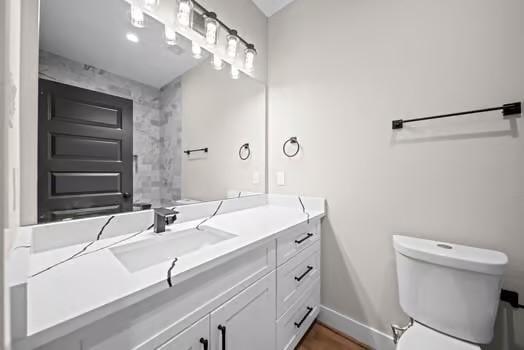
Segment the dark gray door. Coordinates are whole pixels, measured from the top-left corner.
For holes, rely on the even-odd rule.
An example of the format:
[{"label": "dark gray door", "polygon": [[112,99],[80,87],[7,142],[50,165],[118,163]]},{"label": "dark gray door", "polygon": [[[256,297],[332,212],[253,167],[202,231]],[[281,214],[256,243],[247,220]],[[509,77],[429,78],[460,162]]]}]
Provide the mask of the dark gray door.
[{"label": "dark gray door", "polygon": [[39,222],[51,221],[66,218],[105,214],[131,210],[133,195],[132,151],[133,137],[133,104],[131,100],[46,80],[40,79],[39,84],[38,197],[38,208]]}]

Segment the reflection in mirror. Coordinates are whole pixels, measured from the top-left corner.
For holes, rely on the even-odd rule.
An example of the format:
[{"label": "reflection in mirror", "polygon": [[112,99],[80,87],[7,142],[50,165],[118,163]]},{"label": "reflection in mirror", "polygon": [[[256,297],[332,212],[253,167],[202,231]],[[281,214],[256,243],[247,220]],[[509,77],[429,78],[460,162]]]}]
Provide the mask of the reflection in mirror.
[{"label": "reflection in mirror", "polygon": [[[167,206],[175,206],[265,192],[265,86],[242,73],[235,81],[224,63],[219,64],[203,49],[199,60],[190,41],[169,29],[146,13],[142,21],[133,16],[129,3],[122,0],[47,0],[41,2],[40,27],[39,90],[38,219],[42,222]],[[246,151],[238,152],[245,144],[249,144],[250,156],[244,160]]]}]

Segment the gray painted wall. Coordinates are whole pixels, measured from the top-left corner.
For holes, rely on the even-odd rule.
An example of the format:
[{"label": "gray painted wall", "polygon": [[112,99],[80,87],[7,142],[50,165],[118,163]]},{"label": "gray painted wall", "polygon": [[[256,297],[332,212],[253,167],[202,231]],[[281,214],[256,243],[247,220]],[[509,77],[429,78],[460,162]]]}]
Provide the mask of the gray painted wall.
[{"label": "gray painted wall", "polygon": [[59,82],[126,98],[133,100],[133,118],[134,122],[133,153],[138,156],[138,163],[134,165],[134,202],[149,202],[155,206],[168,205],[180,198],[180,175],[181,101],[181,84],[179,80],[175,80],[160,90],[142,83],[130,80],[106,71],[61,57],[48,52],[40,51],[40,77]]},{"label": "gray painted wall", "polygon": [[[298,0],[269,19],[269,179],[271,192],[308,194],[327,198],[328,216],[323,225],[322,303],[360,322],[388,333],[390,324],[407,321],[398,303],[392,234],[402,232],[428,238],[500,250],[508,254],[510,262],[504,286],[524,294],[524,145],[522,118],[504,120],[499,112],[461,118],[418,123],[398,132],[391,131],[391,121],[395,119],[461,111],[471,108],[495,106],[524,99],[524,1],[518,0],[405,0],[399,1],[367,0]],[[490,350],[524,349],[524,312],[503,308],[500,313],[495,341]],[[298,136],[304,151],[295,159],[286,159],[281,152],[282,142],[290,136]],[[287,187],[277,186],[275,172],[286,170]]]}]

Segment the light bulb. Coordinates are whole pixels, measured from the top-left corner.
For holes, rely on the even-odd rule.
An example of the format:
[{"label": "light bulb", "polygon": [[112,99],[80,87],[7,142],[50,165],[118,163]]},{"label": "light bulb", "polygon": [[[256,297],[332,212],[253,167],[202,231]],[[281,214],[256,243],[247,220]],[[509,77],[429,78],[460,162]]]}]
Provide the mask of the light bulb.
[{"label": "light bulb", "polygon": [[209,12],[205,14],[205,16],[206,40],[208,44],[215,45],[217,41],[218,33],[218,23],[216,13],[212,12]]},{"label": "light bulb", "polygon": [[254,68],[254,60],[257,53],[253,44],[248,44],[246,47],[244,64],[245,68],[248,72],[252,72]]},{"label": "light bulb", "polygon": [[227,53],[230,58],[235,58],[237,54],[237,50],[239,41],[236,30],[231,30],[229,35],[227,37]]},{"label": "light bulb", "polygon": [[193,5],[191,0],[179,0],[179,4],[178,8],[177,17],[180,24],[188,28],[191,24],[191,18]]},{"label": "light bulb", "polygon": [[202,58],[202,50],[201,46],[194,42],[192,44],[192,54],[194,58],[198,59]]},{"label": "light bulb", "polygon": [[130,11],[131,18],[130,20],[132,25],[138,28],[143,28],[145,25],[145,19],[143,11],[138,7],[134,5],[131,5],[131,13]]},{"label": "light bulb", "polygon": [[215,54],[213,56],[213,61],[212,63],[215,70],[221,70],[223,67],[223,63],[222,59]]},{"label": "light bulb", "polygon": [[152,9],[158,6],[160,0],[144,0],[144,4],[146,8],[151,9]]},{"label": "light bulb", "polygon": [[233,66],[231,66],[231,75],[232,79],[236,80],[239,79],[240,73],[239,69]]},{"label": "light bulb", "polygon": [[165,26],[165,40],[167,44],[171,46],[176,45],[176,39],[177,35],[175,31],[169,27]]}]

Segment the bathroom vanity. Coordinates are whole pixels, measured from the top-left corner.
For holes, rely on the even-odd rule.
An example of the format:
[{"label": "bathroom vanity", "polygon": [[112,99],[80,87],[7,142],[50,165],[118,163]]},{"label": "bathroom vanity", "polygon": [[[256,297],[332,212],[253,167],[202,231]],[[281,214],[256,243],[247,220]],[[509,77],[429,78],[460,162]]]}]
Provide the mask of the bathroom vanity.
[{"label": "bathroom vanity", "polygon": [[69,350],[150,349],[211,349],[230,350],[261,349],[293,349],[318,314],[320,301],[320,221],[324,214],[323,199],[275,195],[260,195],[216,202],[210,202],[180,207],[178,218],[164,233],[155,234],[151,228],[153,211],[144,211],[22,228],[10,265],[12,269],[13,329],[16,336],[15,349]]}]

